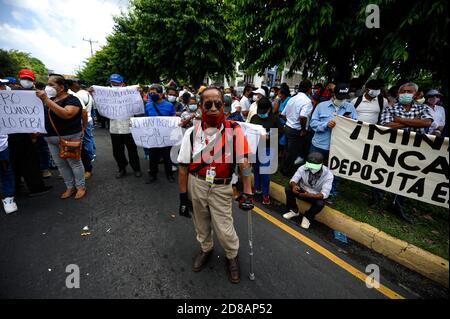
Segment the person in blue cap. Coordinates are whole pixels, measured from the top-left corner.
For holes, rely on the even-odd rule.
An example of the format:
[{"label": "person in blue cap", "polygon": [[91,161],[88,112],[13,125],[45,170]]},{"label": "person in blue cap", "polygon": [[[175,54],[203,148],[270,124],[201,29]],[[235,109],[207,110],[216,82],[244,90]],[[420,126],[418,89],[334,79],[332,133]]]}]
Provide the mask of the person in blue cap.
[{"label": "person in blue cap", "polygon": [[[122,120],[118,120],[110,119],[110,132],[113,150],[113,155],[118,165],[119,170],[115,178],[123,178],[126,174],[126,167],[129,163],[133,170],[135,177],[142,177],[139,158],[136,145],[132,136],[130,126],[129,128],[130,118]],[[121,87],[125,86],[124,81],[122,76],[118,74],[112,74],[109,79],[110,83],[112,87]],[[128,154],[128,161],[125,154],[125,147],[127,148]]]},{"label": "person in blue cap", "polygon": [[4,79],[8,81],[9,82],[8,85],[11,89],[15,89],[19,87],[20,87],[20,86],[17,81],[14,77],[5,77]]}]

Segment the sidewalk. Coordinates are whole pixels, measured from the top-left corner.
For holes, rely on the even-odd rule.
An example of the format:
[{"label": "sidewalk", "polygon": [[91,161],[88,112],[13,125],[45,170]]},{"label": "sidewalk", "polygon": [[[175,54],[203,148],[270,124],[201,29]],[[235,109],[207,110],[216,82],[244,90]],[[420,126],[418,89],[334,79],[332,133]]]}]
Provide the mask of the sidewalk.
[{"label": "sidewalk", "polygon": [[[345,233],[348,237],[365,246],[430,279],[442,285],[447,288],[449,287],[449,262],[442,258],[406,242],[393,237],[380,230],[365,223],[360,222],[332,208],[326,206],[321,213],[317,215],[316,220],[335,230]],[[284,204],[286,200],[284,189],[281,185],[271,182],[270,190],[270,194],[272,198]],[[300,201],[301,210],[307,209],[310,204]]]}]

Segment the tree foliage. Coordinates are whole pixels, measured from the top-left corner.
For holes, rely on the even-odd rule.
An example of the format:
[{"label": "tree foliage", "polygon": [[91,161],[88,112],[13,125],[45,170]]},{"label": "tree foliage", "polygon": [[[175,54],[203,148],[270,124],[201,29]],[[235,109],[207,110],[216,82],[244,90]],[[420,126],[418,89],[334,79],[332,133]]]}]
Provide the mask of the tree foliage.
[{"label": "tree foliage", "polygon": [[115,18],[116,23],[112,35],[108,37],[107,45],[95,54],[87,63],[80,76],[92,83],[104,83],[110,73],[115,72],[121,73],[130,82],[154,82],[164,79],[173,79],[181,81],[188,81],[196,86],[202,83],[206,75],[212,75],[219,74],[231,76],[234,64],[232,43],[227,39],[228,25],[225,20],[225,13],[229,11],[227,5],[221,0],[175,0],[169,1],[147,0],[131,0],[129,13]]},{"label": "tree foliage", "polygon": [[43,62],[27,53],[16,50],[11,50],[7,51],[0,48],[0,79],[8,76],[17,77],[20,69],[30,69],[35,73],[36,77],[36,81],[47,83],[48,71],[46,67]]},{"label": "tree foliage", "polygon": [[[325,0],[321,1],[307,0],[294,1],[270,0],[229,0],[232,25],[230,39],[237,44],[237,56],[244,61],[244,67],[259,71],[275,65],[291,65],[291,71],[300,70],[312,73],[315,78],[323,76],[347,81],[356,74],[364,81],[374,73],[379,76],[391,81],[401,78],[413,79],[423,73],[430,73],[437,86],[447,84],[447,76],[444,70],[448,68],[447,56],[449,47],[447,39],[448,17],[448,6],[446,0],[374,0],[352,1]],[[367,4],[377,4],[380,10],[380,28],[367,28],[365,23],[367,17],[366,8]]]}]

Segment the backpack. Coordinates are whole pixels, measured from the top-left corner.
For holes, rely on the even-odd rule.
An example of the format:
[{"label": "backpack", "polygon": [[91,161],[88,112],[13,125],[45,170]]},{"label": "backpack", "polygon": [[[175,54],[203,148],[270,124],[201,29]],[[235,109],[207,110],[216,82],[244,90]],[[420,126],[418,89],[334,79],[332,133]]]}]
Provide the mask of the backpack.
[{"label": "backpack", "polygon": [[[378,100],[379,109],[380,111],[378,117],[378,123],[380,122],[382,113],[384,108],[384,98],[380,93],[377,98]],[[358,97],[354,105],[354,107],[356,110],[361,103],[363,98],[363,95],[362,95]]]}]

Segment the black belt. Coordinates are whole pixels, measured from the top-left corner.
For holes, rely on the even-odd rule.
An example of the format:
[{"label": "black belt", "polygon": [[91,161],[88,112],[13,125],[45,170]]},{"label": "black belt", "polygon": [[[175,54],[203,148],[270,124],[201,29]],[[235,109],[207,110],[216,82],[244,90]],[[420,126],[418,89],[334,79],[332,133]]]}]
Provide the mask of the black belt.
[{"label": "black belt", "polygon": [[[213,184],[222,185],[227,185],[231,183],[232,178],[231,177],[229,178],[214,178]],[[202,176],[195,173],[189,173],[192,175],[202,180],[205,180],[206,182],[206,176]]]}]

